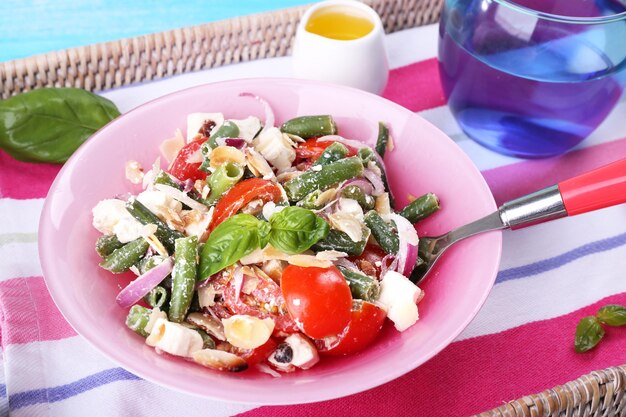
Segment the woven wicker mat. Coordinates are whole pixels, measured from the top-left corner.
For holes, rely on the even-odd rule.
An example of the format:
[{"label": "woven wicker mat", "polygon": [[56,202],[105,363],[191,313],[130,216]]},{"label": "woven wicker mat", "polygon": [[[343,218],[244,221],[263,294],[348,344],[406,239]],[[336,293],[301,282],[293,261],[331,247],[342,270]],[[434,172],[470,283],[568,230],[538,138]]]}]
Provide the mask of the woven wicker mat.
[{"label": "woven wicker mat", "polygon": [[[193,71],[201,70],[244,61],[289,55],[298,21],[307,7],[303,6],[279,11],[248,16],[132,38],[64,50],[8,62],[0,63],[0,97],[6,98],[17,93],[45,86],[72,86],[94,91],[108,89]],[[493,410],[480,414],[480,417],[508,417],[535,416],[540,417],[573,416],[626,416],[626,365],[591,373],[561,386],[513,401]],[[381,17],[387,33],[436,22],[439,17],[442,0],[363,0],[378,12]]]}]

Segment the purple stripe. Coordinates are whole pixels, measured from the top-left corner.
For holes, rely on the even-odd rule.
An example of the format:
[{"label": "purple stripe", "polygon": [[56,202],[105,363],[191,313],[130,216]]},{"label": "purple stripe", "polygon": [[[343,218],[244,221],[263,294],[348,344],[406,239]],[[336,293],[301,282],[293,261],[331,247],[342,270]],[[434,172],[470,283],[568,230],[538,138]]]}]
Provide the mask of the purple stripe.
[{"label": "purple stripe", "polygon": [[39,389],[12,394],[9,398],[9,408],[13,410],[37,404],[46,403],[51,403],[63,400],[93,389],[113,382],[125,380],[140,380],[140,378],[121,368],[113,368],[96,373],[68,384],[45,389]]},{"label": "purple stripe", "polygon": [[497,283],[531,276],[552,270],[585,256],[614,249],[626,244],[626,232],[618,235],[608,238],[591,242],[557,256],[522,266],[503,270],[498,273],[496,280]]}]

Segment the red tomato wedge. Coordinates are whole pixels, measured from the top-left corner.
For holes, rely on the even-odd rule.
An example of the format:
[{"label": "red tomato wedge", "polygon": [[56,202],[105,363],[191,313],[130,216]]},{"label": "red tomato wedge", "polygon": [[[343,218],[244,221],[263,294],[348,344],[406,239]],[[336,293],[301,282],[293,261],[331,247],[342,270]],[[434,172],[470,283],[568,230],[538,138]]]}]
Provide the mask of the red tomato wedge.
[{"label": "red tomato wedge", "polygon": [[202,163],[200,162],[188,162],[188,159],[195,153],[200,151],[200,146],[207,140],[206,136],[189,143],[183,146],[170,166],[169,171],[173,176],[182,181],[189,179],[196,181],[197,180],[205,180],[209,174],[198,169]]},{"label": "red tomato wedge", "polygon": [[304,267],[289,265],[283,272],[281,280],[281,287],[288,312],[295,321],[302,332],[308,336],[315,339],[338,335],[349,323],[351,316],[352,298],[348,283],[338,269],[334,265],[328,268],[310,267]]},{"label": "red tomato wedge", "polygon": [[351,320],[346,329],[339,337],[339,342],[325,349],[323,343],[316,343],[319,351],[327,355],[339,356],[352,354],[362,350],[372,343],[380,331],[385,321],[386,313],[383,309],[372,303],[355,299],[351,315]]},{"label": "red tomato wedge", "polygon": [[[323,153],[325,149],[329,146],[335,142],[331,141],[318,141],[317,138],[308,138],[304,143],[299,143],[296,149],[296,157],[301,160],[308,159],[314,161],[318,159]],[[353,156],[357,154],[357,151],[350,147],[347,147],[349,152],[348,151],[348,156]]]},{"label": "red tomato wedge", "polygon": [[274,201],[276,203],[280,201],[282,197],[281,189],[273,182],[259,178],[249,178],[238,183],[222,196],[215,207],[213,219],[209,227],[210,231],[214,230],[218,225],[228,218],[235,214],[254,199],[260,199],[264,202]]}]

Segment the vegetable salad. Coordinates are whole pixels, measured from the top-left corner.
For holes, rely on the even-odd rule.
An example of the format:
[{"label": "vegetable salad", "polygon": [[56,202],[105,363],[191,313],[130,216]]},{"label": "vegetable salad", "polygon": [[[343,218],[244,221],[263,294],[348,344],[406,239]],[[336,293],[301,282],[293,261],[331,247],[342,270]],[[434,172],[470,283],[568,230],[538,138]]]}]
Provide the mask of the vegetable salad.
[{"label": "vegetable salad", "polygon": [[413,224],[438,210],[439,200],[431,193],[415,199],[401,210],[395,212],[383,161],[384,152],[393,150],[393,142],[385,123],[380,123],[376,150],[340,135],[331,115],[300,116],[276,127],[271,107],[261,98],[242,93],[258,100],[265,108],[265,121],[253,116],[242,120],[226,119],[222,113],[196,113],[188,115],[186,137],[178,130],[175,137],[162,142],[160,151],[169,164],[167,170],[161,169],[160,158],[147,172],[135,161],[126,162],[126,178],[144,189],[139,194],[100,201],[93,209],[93,226],[103,234],[95,244],[103,268],[115,274],[131,271],[138,276],[117,295],[118,306],[130,310],[125,324],[159,352],[186,358],[206,367],[226,371],[242,371],[252,366],[275,376],[316,365],[322,355],[347,355],[360,351],[374,341],[387,318],[402,332],[418,321],[417,304],[424,294],[410,279],[419,269],[418,238]]}]

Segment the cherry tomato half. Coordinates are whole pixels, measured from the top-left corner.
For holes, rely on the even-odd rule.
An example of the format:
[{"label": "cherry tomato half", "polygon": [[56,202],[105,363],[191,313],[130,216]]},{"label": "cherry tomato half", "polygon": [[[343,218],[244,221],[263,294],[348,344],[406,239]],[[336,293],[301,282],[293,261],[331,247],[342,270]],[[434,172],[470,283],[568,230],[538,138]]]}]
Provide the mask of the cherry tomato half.
[{"label": "cherry tomato half", "polygon": [[279,202],[282,197],[281,189],[273,182],[259,178],[251,178],[239,182],[223,195],[219,200],[215,208],[213,219],[209,227],[210,231],[214,230],[219,224],[236,213],[251,201],[255,199],[261,199],[265,203],[270,201]]},{"label": "cherry tomato half", "polygon": [[189,143],[183,146],[172,163],[169,169],[170,173],[179,180],[184,181],[188,179],[194,180],[205,180],[209,174],[200,170],[201,162],[188,162],[188,159],[195,153],[199,151],[201,146],[207,139],[205,136],[199,139]]},{"label": "cherry tomato half", "polygon": [[339,337],[338,343],[333,343],[330,348],[324,348],[324,343],[316,343],[318,350],[322,353],[335,356],[352,354],[362,350],[374,341],[381,329],[385,320],[386,314],[383,309],[372,303],[359,300],[354,300],[351,315],[351,320],[346,329]]},{"label": "cherry tomato half", "polygon": [[248,315],[260,318],[272,318],[275,324],[274,335],[284,335],[299,332],[296,324],[287,311],[284,298],[278,285],[270,279],[257,277],[259,280],[255,288],[250,294],[240,293],[239,298],[236,298],[236,292],[234,280],[231,279],[223,288],[223,302],[227,309],[234,314],[239,314]]},{"label": "cherry tomato half", "polygon": [[247,362],[248,366],[252,366],[265,361],[272,353],[278,347],[278,343],[272,338],[268,339],[263,345],[253,349],[237,349],[236,354],[241,357]]},{"label": "cherry tomato half", "polygon": [[283,272],[281,280],[281,287],[287,309],[300,328],[301,331],[310,337],[318,339],[339,334],[349,323],[351,315],[352,298],[348,283],[338,269],[334,265],[328,268],[310,267],[304,267],[289,265]]},{"label": "cherry tomato half", "polygon": [[366,275],[373,276],[380,278],[382,263],[382,259],[387,255],[379,246],[368,244],[361,255],[347,258],[351,261]]},{"label": "cherry tomato half", "polygon": [[[331,141],[318,141],[317,138],[308,138],[304,143],[299,143],[296,149],[296,157],[300,160],[309,159],[313,161],[317,160],[323,153],[325,149],[329,146],[335,142]],[[349,152],[347,156],[353,156],[357,154],[357,151],[350,147],[347,147]]]}]

